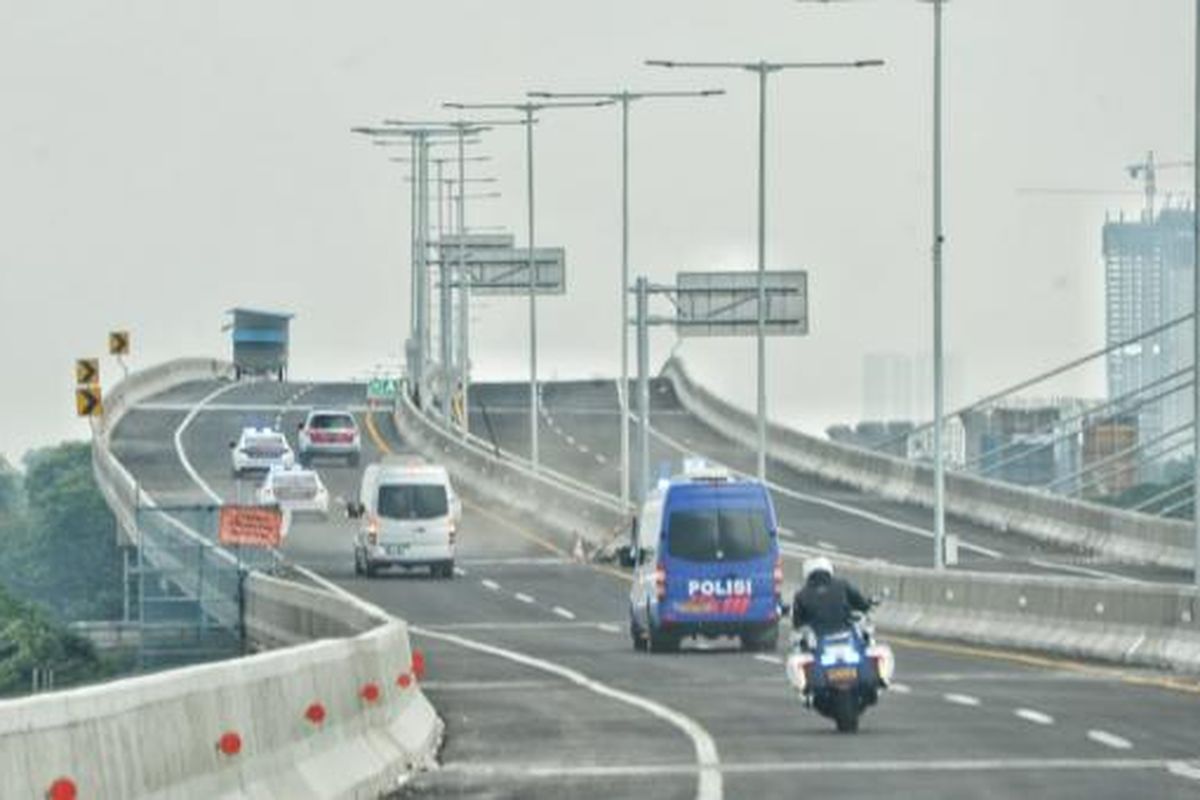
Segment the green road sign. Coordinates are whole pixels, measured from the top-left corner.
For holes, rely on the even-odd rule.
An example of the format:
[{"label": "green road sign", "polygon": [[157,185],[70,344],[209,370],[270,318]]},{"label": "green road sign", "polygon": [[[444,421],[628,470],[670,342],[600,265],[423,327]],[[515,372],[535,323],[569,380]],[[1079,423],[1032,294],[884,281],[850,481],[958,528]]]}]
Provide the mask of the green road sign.
[{"label": "green road sign", "polygon": [[394,378],[373,378],[368,382],[367,393],[368,400],[394,400],[398,392],[398,379]]}]

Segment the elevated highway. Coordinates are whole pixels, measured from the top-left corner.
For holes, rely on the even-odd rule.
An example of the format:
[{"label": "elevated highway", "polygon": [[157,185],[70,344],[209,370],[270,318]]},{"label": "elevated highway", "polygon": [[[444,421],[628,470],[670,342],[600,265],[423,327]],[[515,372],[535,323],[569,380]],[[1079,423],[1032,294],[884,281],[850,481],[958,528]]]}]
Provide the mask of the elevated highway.
[{"label": "elevated highway", "polygon": [[[866,718],[861,735],[847,739],[793,701],[783,679],[780,654],[744,654],[720,642],[665,656],[634,653],[627,635],[625,575],[604,565],[577,563],[538,529],[502,507],[467,501],[456,579],[449,582],[402,574],[369,580],[353,575],[348,521],[298,519],[286,543],[285,556],[312,568],[333,583],[409,620],[415,642],[428,653],[426,692],[448,724],[442,770],[415,777],[403,793],[500,797],[602,797],[787,796],[799,790],[855,797],[887,792],[924,797],[1078,796],[1083,797],[1177,797],[1200,791],[1200,747],[1195,732],[1200,693],[1194,685],[1147,672],[1114,669],[1008,652],[910,640],[898,642],[899,684]],[[153,496],[184,501],[245,496],[252,488],[231,478],[228,444],[243,424],[277,421],[290,437],[310,404],[366,408],[362,386],[255,383],[234,386],[206,382],[183,386],[138,405],[112,434],[113,450]],[[811,547],[924,565],[928,552],[919,512],[771,469],[790,493],[775,492],[797,556]],[[616,490],[616,395],[609,384],[547,386],[542,450],[549,466]],[[967,542],[996,553],[963,553],[982,568],[1022,568],[1054,572],[1087,569],[1123,577],[1161,577],[1078,563],[1070,553],[1044,552],[985,530],[963,530]],[[655,459],[678,458],[667,438],[736,467],[750,459],[687,417],[661,387],[655,387]],[[502,386],[480,388],[489,419],[473,419],[475,430],[485,437],[488,423],[501,446],[520,452],[525,438],[518,391]],[[405,447],[387,414],[358,412],[368,432],[364,462]],[[347,498],[357,491],[358,471],[338,465],[317,465],[332,493]]]}]

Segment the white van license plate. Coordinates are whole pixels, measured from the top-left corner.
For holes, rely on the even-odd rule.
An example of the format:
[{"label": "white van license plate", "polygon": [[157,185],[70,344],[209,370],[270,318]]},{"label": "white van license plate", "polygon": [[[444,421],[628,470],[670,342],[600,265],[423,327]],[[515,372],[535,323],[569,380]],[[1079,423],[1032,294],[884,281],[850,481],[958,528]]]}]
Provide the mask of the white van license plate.
[{"label": "white van license plate", "polygon": [[396,545],[386,545],[386,552],[390,555],[402,555],[408,548],[408,544],[400,544]]}]

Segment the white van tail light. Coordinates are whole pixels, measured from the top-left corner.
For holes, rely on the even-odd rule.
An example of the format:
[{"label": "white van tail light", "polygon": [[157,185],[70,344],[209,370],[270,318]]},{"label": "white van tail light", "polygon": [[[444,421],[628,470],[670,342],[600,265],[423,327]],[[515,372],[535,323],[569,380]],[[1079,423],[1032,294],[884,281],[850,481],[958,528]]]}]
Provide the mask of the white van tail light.
[{"label": "white van tail light", "polygon": [[783,567],[782,555],[777,555],[774,567],[773,575],[774,589],[775,595],[777,599],[782,597],[783,583],[784,574]]},{"label": "white van tail light", "polygon": [[371,515],[368,520],[367,527],[367,540],[370,545],[375,546],[378,544],[379,523],[378,517],[374,515]]},{"label": "white van tail light", "polygon": [[665,568],[661,563],[657,565],[655,572],[655,587],[657,599],[661,601],[666,597],[666,581],[667,577]]}]

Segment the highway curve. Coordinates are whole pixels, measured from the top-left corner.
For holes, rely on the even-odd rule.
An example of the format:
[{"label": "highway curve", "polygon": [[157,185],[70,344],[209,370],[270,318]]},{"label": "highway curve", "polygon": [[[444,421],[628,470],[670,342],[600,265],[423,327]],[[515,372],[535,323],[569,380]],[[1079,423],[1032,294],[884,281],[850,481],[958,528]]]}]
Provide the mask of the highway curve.
[{"label": "highway curve", "polygon": [[[864,719],[861,734],[844,737],[795,702],[784,682],[779,654],[744,654],[719,643],[664,656],[634,653],[627,634],[624,574],[605,566],[576,563],[546,543],[536,528],[514,524],[503,509],[468,504],[460,537],[459,572],[452,582],[402,574],[369,580],[353,575],[349,523],[339,517],[297,521],[284,549],[287,556],[411,622],[429,664],[425,688],[449,726],[440,770],[418,776],[399,792],[403,796],[652,798],[830,796],[1161,798],[1200,794],[1200,689],[1168,686],[1161,676],[964,647],[909,641],[897,643],[899,684]],[[113,449],[153,496],[179,502],[249,496],[232,478],[227,444],[245,424],[277,421],[292,437],[305,409],[314,404],[351,406],[375,433],[368,438],[363,463],[404,447],[385,415],[366,416],[362,386],[259,383],[240,385],[191,384],[153,399],[127,415],[114,434]],[[572,387],[548,386],[549,419],[543,432],[544,452],[552,466],[579,474],[586,455],[565,437],[586,444],[598,475],[607,475],[615,452],[615,415],[567,413],[581,402]],[[819,513],[798,502],[784,507],[785,521],[799,543],[831,545],[917,564],[920,541],[908,541],[897,530],[865,530],[860,517]],[[504,445],[519,450],[523,418],[492,394],[491,422]],[[317,465],[332,493],[346,498],[357,490],[357,471],[340,465]],[[680,414],[653,419],[665,434],[709,446]],[[906,513],[885,503],[879,512]]]}]

